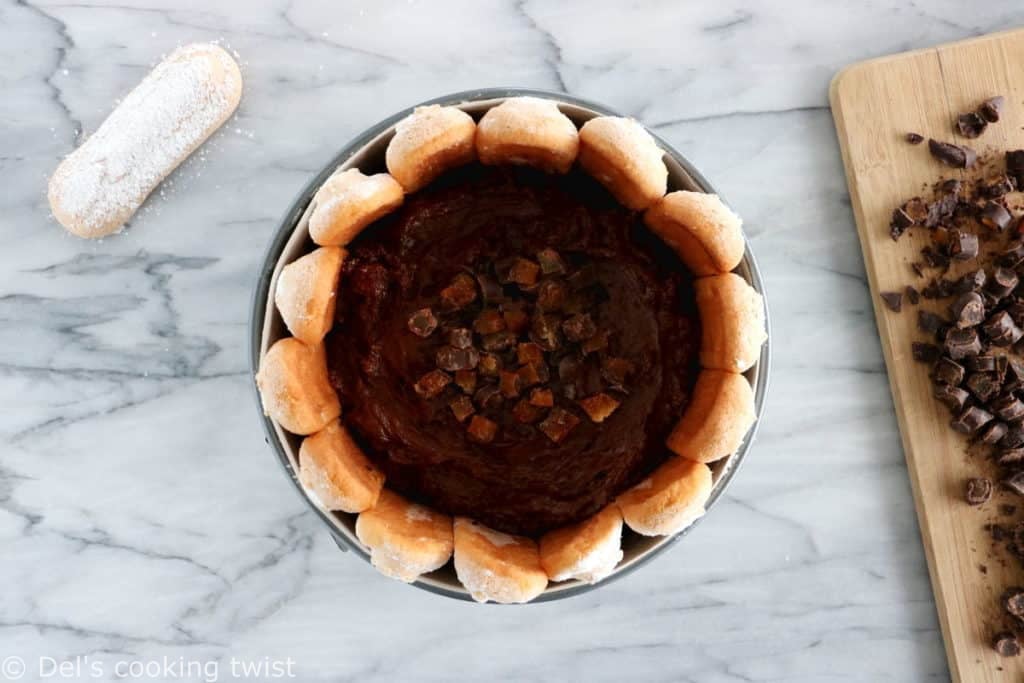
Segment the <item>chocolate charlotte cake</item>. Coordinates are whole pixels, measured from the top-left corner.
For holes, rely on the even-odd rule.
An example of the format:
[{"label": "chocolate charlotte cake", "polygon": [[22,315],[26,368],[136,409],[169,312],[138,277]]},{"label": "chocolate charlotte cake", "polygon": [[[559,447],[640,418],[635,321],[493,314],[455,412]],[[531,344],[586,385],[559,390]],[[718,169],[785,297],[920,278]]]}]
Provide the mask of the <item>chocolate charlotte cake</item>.
[{"label": "chocolate charlotte cake", "polygon": [[674,535],[701,515],[713,482],[708,464],[734,452],[755,419],[752,388],[741,373],[753,366],[766,337],[761,297],[733,272],[745,251],[739,220],[715,195],[666,190],[667,170],[655,141],[635,120],[595,117],[578,130],[553,101],[519,96],[490,109],[478,123],[457,107],[423,106],[399,123],[385,153],[388,172],[369,176],[353,168],[331,177],[315,196],[308,230],[318,248],[284,267],[277,280],[274,300],[292,336],[276,342],[263,358],[257,378],[266,412],[286,430],[306,436],[299,451],[300,482],[323,509],[358,514],[356,532],[379,571],[408,582],[453,560],[457,577],[478,601],[529,602],[552,581],[603,579],[621,560],[622,523],[641,535]]}]

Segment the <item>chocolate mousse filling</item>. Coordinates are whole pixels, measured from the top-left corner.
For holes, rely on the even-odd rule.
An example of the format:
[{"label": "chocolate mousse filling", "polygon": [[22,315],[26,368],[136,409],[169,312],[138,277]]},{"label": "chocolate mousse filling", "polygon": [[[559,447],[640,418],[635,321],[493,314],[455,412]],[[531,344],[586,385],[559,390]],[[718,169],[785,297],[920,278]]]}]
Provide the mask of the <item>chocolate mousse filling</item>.
[{"label": "chocolate mousse filling", "polygon": [[349,248],[338,292],[337,321],[326,341],[331,378],[343,402],[343,419],[398,493],[452,515],[466,515],[505,532],[534,535],[590,516],[669,457],[663,441],[686,408],[697,376],[700,330],[690,275],[670,250],[647,231],[637,213],[624,208],[583,172],[554,177],[525,168],[493,168],[471,165],[450,173],[409,198],[401,209],[367,229]]}]

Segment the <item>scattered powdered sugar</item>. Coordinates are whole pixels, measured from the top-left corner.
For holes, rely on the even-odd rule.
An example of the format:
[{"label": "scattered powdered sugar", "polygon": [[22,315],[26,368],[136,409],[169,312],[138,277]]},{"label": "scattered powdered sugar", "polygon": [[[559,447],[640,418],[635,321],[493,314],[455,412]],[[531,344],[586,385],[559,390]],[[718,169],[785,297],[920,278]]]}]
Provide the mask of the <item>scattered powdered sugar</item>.
[{"label": "scattered powdered sugar", "polygon": [[93,135],[61,164],[51,180],[50,199],[56,213],[68,217],[83,236],[97,236],[114,230],[128,219],[152,190],[192,151],[229,117],[237,105],[241,87],[237,66],[225,51],[208,45],[189,45],[176,50],[158,65],[119,105]]}]

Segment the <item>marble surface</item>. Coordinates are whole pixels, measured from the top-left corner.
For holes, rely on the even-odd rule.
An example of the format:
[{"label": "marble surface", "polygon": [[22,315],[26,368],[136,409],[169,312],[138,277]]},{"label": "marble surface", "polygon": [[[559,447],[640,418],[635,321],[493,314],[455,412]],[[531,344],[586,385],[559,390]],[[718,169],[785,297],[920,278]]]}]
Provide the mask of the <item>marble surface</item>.
[{"label": "marble surface", "polygon": [[[218,662],[223,681],[231,658],[292,660],[299,680],[620,679],[708,681],[944,680],[948,675],[827,99],[828,79],[847,62],[1024,24],[1019,2],[995,0],[975,9],[963,2],[646,2],[627,8],[611,0],[565,3],[464,0],[460,2],[122,2],[0,0],[0,543],[0,657],[22,656],[32,679],[40,657],[111,665],[118,660]],[[246,369],[247,313],[256,267],[286,203],[347,139],[381,117],[422,99],[462,89],[500,84],[558,89],[606,103],[646,122],[691,159],[741,212],[766,277],[775,327],[774,381],[759,441],[725,499],[690,537],[652,565],[602,590],[569,601],[511,609],[462,604],[401,586],[340,551],[287,483],[262,439]],[[239,53],[247,86],[239,114],[145,206],[126,233],[94,243],[69,237],[50,218],[44,195],[48,173],[162,55],[180,43],[218,39]]]}]

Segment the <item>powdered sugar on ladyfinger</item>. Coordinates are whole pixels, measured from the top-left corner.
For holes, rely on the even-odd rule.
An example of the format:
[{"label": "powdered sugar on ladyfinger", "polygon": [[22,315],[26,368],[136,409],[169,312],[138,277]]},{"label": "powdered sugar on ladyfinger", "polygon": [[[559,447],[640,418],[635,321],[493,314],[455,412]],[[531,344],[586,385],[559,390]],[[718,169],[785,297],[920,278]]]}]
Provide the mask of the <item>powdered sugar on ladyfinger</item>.
[{"label": "powdered sugar on ladyfinger", "polygon": [[70,233],[87,238],[98,238],[118,231],[163,179],[168,175],[232,115],[241,98],[242,80],[238,65],[224,49],[212,44],[192,44],[177,49],[155,67],[135,89],[127,95],[92,136],[60,164],[50,180],[48,197],[54,216]]}]

